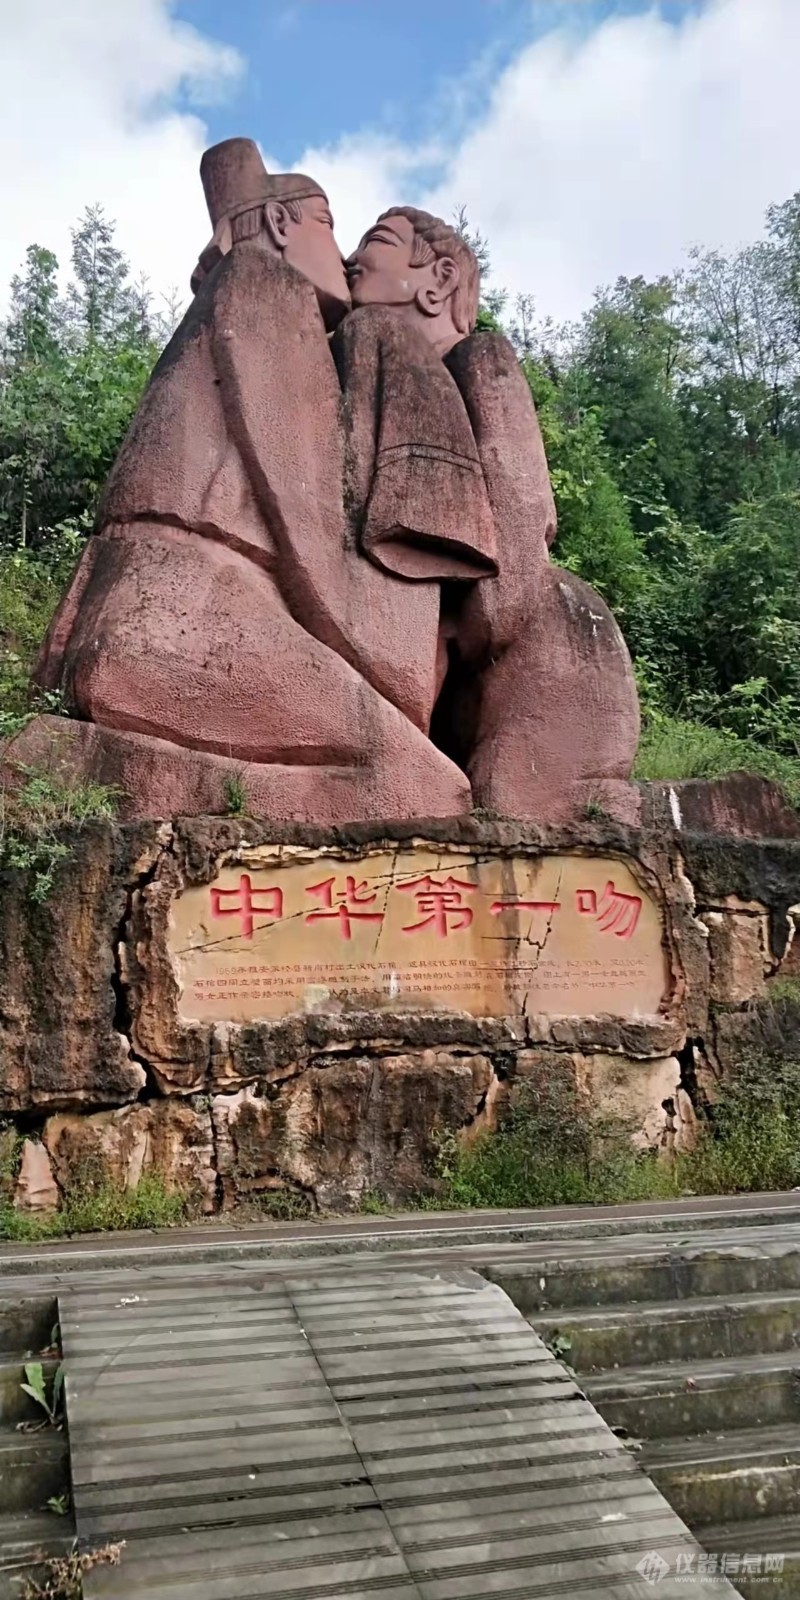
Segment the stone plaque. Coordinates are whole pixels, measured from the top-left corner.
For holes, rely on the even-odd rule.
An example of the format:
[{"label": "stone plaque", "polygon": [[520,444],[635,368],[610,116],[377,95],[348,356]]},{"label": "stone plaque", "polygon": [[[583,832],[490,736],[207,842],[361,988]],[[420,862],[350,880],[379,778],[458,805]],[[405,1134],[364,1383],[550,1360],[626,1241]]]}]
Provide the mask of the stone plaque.
[{"label": "stone plaque", "polygon": [[246,852],[207,886],[190,888],[174,900],[168,945],[180,987],[179,1011],[184,1020],[241,1022],[274,1019],[297,1013],[371,1009],[456,1010],[479,1016],[608,1014],[633,1018],[655,1014],[668,988],[660,909],[623,861],[575,855],[505,858],[454,849],[411,847],[366,852],[359,858],[263,847]]}]

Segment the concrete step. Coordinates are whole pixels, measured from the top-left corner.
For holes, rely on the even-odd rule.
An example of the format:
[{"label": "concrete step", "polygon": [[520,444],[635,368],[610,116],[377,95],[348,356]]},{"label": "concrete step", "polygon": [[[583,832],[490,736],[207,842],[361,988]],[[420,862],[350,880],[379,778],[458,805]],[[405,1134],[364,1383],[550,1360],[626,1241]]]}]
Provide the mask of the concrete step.
[{"label": "concrete step", "polygon": [[53,1331],[57,1322],[57,1303],[54,1296],[48,1295],[31,1296],[23,1294],[0,1297],[0,1357],[20,1352],[33,1353],[48,1347],[52,1342]]},{"label": "concrete step", "polygon": [[795,1420],[800,1440],[800,1350],[760,1356],[741,1356],[693,1362],[662,1363],[647,1367],[606,1370],[582,1381],[586,1393],[612,1427],[625,1428],[632,1437],[650,1439],[763,1427]]},{"label": "concrete step", "polygon": [[665,1240],[730,1234],[774,1237],[777,1230],[792,1232],[800,1240],[800,1193],[790,1192],[755,1195],[695,1197],[680,1200],[597,1207],[570,1206],[512,1211],[419,1212],[378,1218],[358,1216],[299,1223],[272,1223],[232,1228],[223,1219],[199,1227],[156,1232],[95,1235],[55,1242],[0,1244],[0,1275],[13,1280],[75,1272],[201,1266],[249,1261],[275,1264],[295,1259],[328,1260],[350,1254],[385,1256],[391,1252],[429,1254],[441,1262],[441,1251],[464,1253],[478,1270],[508,1248],[515,1258],[522,1247],[554,1260],[583,1245],[587,1261],[597,1262],[598,1246],[612,1252],[621,1246],[627,1256],[631,1239]]},{"label": "concrete step", "polygon": [[737,1297],[749,1294],[778,1294],[800,1290],[800,1233],[795,1227],[784,1227],[778,1236],[749,1229],[747,1241],[732,1238],[728,1244],[719,1234],[713,1243],[694,1242],[690,1236],[672,1241],[615,1241],[613,1247],[600,1241],[591,1255],[550,1256],[541,1248],[523,1253],[498,1254],[479,1267],[483,1275],[503,1288],[518,1308],[529,1318],[544,1317],[557,1310],[683,1301],[693,1298]]},{"label": "concrete step", "polygon": [[568,1311],[556,1321],[541,1313],[529,1318],[537,1333],[550,1344],[557,1335],[570,1339],[570,1350],[564,1357],[578,1373],[589,1373],[617,1367],[636,1366],[675,1361],[797,1350],[800,1365],[800,1291],[777,1293],[719,1297],[709,1296],[644,1304],[636,1302],[603,1310]]},{"label": "concrete step", "polygon": [[735,1430],[712,1437],[667,1438],[649,1441],[637,1459],[684,1521],[698,1531],[698,1538],[705,1545],[705,1528],[777,1517],[797,1520],[800,1515],[800,1427],[786,1424],[774,1427]]},{"label": "concrete step", "polygon": [[800,1592],[800,1519],[796,1516],[781,1517],[763,1517],[750,1521],[712,1525],[702,1530],[702,1542],[704,1549],[718,1557],[717,1569],[729,1576],[745,1600],[764,1600],[796,1600]]},{"label": "concrete step", "polygon": [[34,1434],[0,1432],[0,1506],[5,1514],[44,1510],[49,1498],[64,1494],[68,1490],[69,1477],[67,1440],[64,1431],[48,1428]]},{"label": "concrete step", "polygon": [[74,1529],[71,1517],[60,1517],[52,1513],[31,1513],[0,1514],[0,1600],[20,1600],[25,1579],[40,1573],[44,1561],[50,1557],[67,1553],[71,1548],[74,1538]]},{"label": "concrete step", "polygon": [[[0,1425],[14,1427],[17,1422],[43,1420],[43,1412],[36,1402],[25,1393],[21,1386],[25,1381],[24,1366],[27,1358],[20,1356],[0,1360]],[[48,1358],[32,1357],[33,1360],[40,1360],[46,1380],[48,1398],[52,1393],[52,1381],[59,1362]]]}]

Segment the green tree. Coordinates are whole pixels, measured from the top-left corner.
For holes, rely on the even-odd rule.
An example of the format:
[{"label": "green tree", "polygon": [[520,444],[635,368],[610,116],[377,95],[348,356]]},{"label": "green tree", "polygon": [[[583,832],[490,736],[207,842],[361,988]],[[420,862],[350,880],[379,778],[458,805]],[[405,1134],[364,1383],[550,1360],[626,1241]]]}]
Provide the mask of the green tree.
[{"label": "green tree", "polygon": [[115,223],[107,219],[101,204],[88,207],[72,233],[72,261],[73,279],[68,296],[68,313],[77,342],[107,342],[130,339],[131,329],[139,324],[141,307],[133,287],[129,282],[130,265],[115,243]]},{"label": "green tree", "polygon": [[550,470],[558,518],[558,531],[554,552],[555,559],[595,586],[622,619],[627,615],[639,595],[644,581],[642,545],[634,529],[625,498],[612,474],[610,453],[604,439],[598,409],[581,407],[570,375],[560,378],[552,363],[541,357],[525,357],[522,363],[537,409]]},{"label": "green tree", "polygon": [[57,261],[53,253],[35,244],[27,250],[24,271],[12,279],[10,312],[4,331],[0,377],[0,537],[25,547],[40,518],[42,500],[47,491],[47,471],[57,448],[61,425],[61,397],[63,378],[61,347],[63,320],[58,302]]},{"label": "green tree", "polygon": [[26,361],[44,361],[57,353],[63,322],[63,312],[59,302],[57,277],[58,265],[56,256],[46,248],[34,244],[27,247],[24,273],[14,275],[11,281],[10,310],[5,329],[3,357],[3,366],[11,369]]},{"label": "green tree", "polygon": [[690,512],[694,487],[694,465],[683,416],[675,398],[691,362],[690,343],[681,313],[680,278],[662,278],[652,284],[641,278],[619,279],[613,289],[601,291],[578,331],[575,350],[573,380],[584,406],[597,408],[617,481],[628,498],[634,525],[646,532],[652,519],[652,507],[664,497],[678,513]]},{"label": "green tree", "polygon": [[58,298],[56,257],[38,245],[28,249],[24,272],[13,279],[10,311],[4,332],[0,373],[0,545],[37,550],[51,547],[63,528],[68,549],[75,527],[90,527],[102,486],[159,351],[154,334],[161,331],[146,281],[129,284],[129,265],[114,243],[114,229],[97,206],[88,210],[74,232],[73,277],[64,304]]}]

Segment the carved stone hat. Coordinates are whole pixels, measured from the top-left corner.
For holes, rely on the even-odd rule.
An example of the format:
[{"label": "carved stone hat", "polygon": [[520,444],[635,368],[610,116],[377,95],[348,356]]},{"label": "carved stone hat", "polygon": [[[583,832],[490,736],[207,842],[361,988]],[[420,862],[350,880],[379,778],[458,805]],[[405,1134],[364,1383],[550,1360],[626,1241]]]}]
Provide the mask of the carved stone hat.
[{"label": "carved stone hat", "polygon": [[325,193],[315,181],[303,174],[268,174],[256,142],[248,138],[235,137],[221,142],[205,151],[201,160],[200,173],[212,225],[215,230],[223,220],[230,219],[269,200],[300,200]]},{"label": "carved stone hat", "polygon": [[303,174],[268,174],[256,142],[248,138],[234,137],[219,143],[205,151],[201,159],[200,173],[213,230],[212,238],[201,254],[191,279],[191,291],[195,294],[201,282],[231,247],[231,222],[239,215],[271,200],[283,202],[306,199],[316,195],[327,198],[318,183]]}]

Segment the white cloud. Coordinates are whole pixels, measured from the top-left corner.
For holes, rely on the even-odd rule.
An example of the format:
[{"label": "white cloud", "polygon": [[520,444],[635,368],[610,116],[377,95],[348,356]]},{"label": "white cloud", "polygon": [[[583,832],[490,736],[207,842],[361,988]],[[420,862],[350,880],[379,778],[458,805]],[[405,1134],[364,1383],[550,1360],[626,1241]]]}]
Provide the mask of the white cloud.
[{"label": "white cloud", "polygon": [[195,106],[226,92],[242,67],[236,52],[207,39],[191,27],[169,18],[166,0],[31,0],[19,5],[4,0],[0,7],[0,59],[3,63],[0,103],[0,151],[3,157],[3,224],[0,234],[0,285],[5,286],[31,241],[48,245],[67,263],[70,249],[70,228],[86,205],[99,200],[119,223],[118,240],[125,251],[162,289],[176,283],[184,290],[196,256],[208,237],[208,218],[198,177],[198,164],[207,134],[198,114],[173,109],[178,96]]},{"label": "white cloud", "polygon": [[[443,96],[438,145],[415,149],[354,126],[332,147],[298,153],[297,165],[320,179],[330,191],[341,245],[350,250],[381,208],[404,201],[427,204],[447,217],[460,202],[489,239],[497,282],[535,295],[541,313],[570,317],[589,304],[594,287],[621,274],[656,274],[676,266],[691,243],[727,247],[758,234],[766,205],[791,193],[798,183],[800,0],[704,0],[671,26],[655,10],[612,18],[594,29],[569,24],[583,6],[558,6],[559,25],[524,48],[498,77],[483,111],[466,131],[457,93]],[[0,0],[0,58],[3,62],[0,138],[4,175],[3,226],[0,232],[0,285],[5,285],[31,240],[50,244],[67,260],[70,227],[86,203],[99,199],[118,220],[121,247],[160,287],[183,286],[209,228],[196,167],[207,133],[196,107],[232,86],[241,63],[235,53],[170,17],[170,0]],[[554,15],[552,4],[530,11],[539,18]],[[441,173],[434,190],[425,178],[434,166]]]},{"label": "white cloud", "polygon": [[590,32],[564,24],[527,46],[499,77],[482,118],[450,154],[437,189],[421,196],[413,184],[416,151],[381,150],[370,137],[352,138],[326,157],[326,175],[335,209],[343,216],[342,242],[348,249],[381,206],[415,198],[446,217],[461,202],[490,241],[495,279],[513,291],[532,291],[542,314],[569,318],[589,304],[595,287],[622,274],[659,274],[678,266],[692,243],[727,248],[758,234],[768,202],[785,198],[797,188],[800,123],[797,66],[800,56],[800,0],[708,0],[699,12],[689,9],[676,27],[654,11],[612,18]]}]

